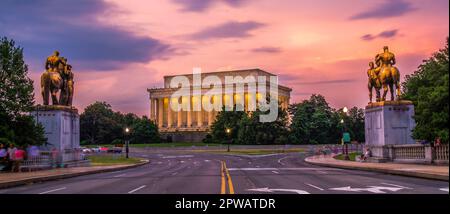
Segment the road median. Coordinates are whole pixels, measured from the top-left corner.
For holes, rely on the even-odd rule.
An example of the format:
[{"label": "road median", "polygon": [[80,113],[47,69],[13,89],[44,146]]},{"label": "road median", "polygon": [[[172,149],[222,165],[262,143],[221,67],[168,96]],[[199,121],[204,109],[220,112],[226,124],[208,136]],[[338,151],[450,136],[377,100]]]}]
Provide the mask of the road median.
[{"label": "road median", "polygon": [[338,168],[355,170],[359,170],[379,172],[389,174],[406,176],[438,180],[449,181],[449,170],[448,166],[423,165],[415,164],[384,163],[372,163],[351,161],[339,160],[333,158],[333,155],[317,155],[305,159],[305,162],[312,164],[321,166]]}]

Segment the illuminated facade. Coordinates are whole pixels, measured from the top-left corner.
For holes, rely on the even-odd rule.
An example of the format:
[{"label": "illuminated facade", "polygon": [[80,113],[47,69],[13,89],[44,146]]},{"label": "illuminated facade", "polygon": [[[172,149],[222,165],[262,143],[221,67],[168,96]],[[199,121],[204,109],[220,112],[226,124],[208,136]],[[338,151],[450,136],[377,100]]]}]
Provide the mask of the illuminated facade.
[{"label": "illuminated facade", "polygon": [[[195,95],[191,92],[189,97],[175,98],[171,95],[181,88],[179,87],[170,87],[171,79],[177,76],[185,76],[192,85],[194,76],[193,74],[189,74],[164,77],[164,88],[158,88],[148,89],[150,100],[150,119],[154,121],[158,125],[160,133],[164,136],[169,136],[175,141],[199,141],[206,135],[218,114],[218,110],[207,111],[203,108],[195,110],[193,109],[176,111],[172,108],[169,108],[169,103],[171,99],[174,104],[190,102],[191,107],[202,104],[198,102],[209,102],[215,104],[218,99],[222,99],[220,103],[220,107],[215,109],[222,110],[222,106],[230,104],[231,97],[233,97],[233,104],[242,105],[245,111],[250,111],[256,107],[256,103],[265,96],[258,91],[249,93],[251,89],[248,84],[244,84],[243,91],[238,91],[236,85],[232,86],[235,89],[232,94],[227,94],[225,90],[226,84],[225,76],[232,77],[240,76],[245,78],[249,77],[257,79],[258,77],[265,76],[269,82],[269,76],[276,76],[260,69],[248,69],[205,73],[201,73],[201,78],[202,82],[206,77],[213,75],[220,79],[222,86],[222,93],[210,96],[205,95],[211,88],[201,87],[201,95]],[[278,101],[283,109],[287,109],[289,102],[291,89],[284,86],[278,85]],[[267,95],[269,92],[269,83],[267,85]],[[189,91],[194,91],[191,84]]]}]

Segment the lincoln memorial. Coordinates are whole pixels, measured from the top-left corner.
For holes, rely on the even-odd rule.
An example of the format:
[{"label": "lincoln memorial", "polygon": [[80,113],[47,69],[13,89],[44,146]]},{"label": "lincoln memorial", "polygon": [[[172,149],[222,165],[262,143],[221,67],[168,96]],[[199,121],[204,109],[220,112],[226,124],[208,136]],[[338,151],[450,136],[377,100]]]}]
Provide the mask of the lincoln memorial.
[{"label": "lincoln memorial", "polygon": [[[259,69],[249,69],[245,70],[236,70],[215,72],[201,73],[198,76],[203,82],[207,77],[214,76],[222,83],[219,95],[205,96],[206,93],[211,90],[212,86],[208,87],[204,85],[199,85],[200,96],[193,93],[195,86],[195,78],[194,74],[187,74],[168,76],[164,76],[164,87],[148,89],[150,101],[150,119],[156,123],[163,138],[170,139],[174,141],[189,141],[194,142],[202,140],[208,132],[216,117],[219,111],[221,111],[223,106],[227,107],[230,103],[233,105],[241,105],[242,109],[247,112],[251,112],[255,105],[254,101],[259,102],[269,94],[269,89],[263,93],[259,92],[259,87],[252,91],[251,90],[250,84],[244,84],[243,90],[239,91],[236,84],[232,86],[233,90],[231,94],[226,91],[226,80],[230,77],[239,77],[254,79],[264,76],[268,79],[271,77],[276,77],[276,75],[270,73]],[[199,103],[210,102],[214,103],[221,98],[220,106],[211,111],[207,111],[202,107],[198,109],[192,108],[188,110],[183,109],[175,111],[174,108],[170,108],[170,102],[175,103],[180,105],[185,102],[189,102],[190,106],[194,106]],[[192,84],[188,86],[189,96],[173,98],[173,94],[180,90],[183,86],[174,87],[171,83],[172,79],[181,76]],[[280,104],[282,109],[287,109],[289,104],[291,88],[277,84],[278,103]]]}]

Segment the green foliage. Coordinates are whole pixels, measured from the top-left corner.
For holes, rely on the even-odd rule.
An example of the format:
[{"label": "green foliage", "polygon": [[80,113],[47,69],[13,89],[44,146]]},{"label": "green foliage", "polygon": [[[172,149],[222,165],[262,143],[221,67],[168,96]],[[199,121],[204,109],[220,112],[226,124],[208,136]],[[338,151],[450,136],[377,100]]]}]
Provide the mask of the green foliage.
[{"label": "green foliage", "polygon": [[158,129],[156,125],[146,117],[139,118],[137,115],[131,113],[123,114],[119,112],[114,112],[109,104],[105,102],[95,102],[85,108],[84,112],[80,116],[80,136],[82,141],[86,141],[90,144],[109,144],[117,140],[121,140],[125,139],[124,129],[128,126],[131,130],[130,143],[159,143],[160,141]]},{"label": "green foliage", "polygon": [[[224,107],[218,114],[215,121],[212,125],[211,130],[211,138],[209,144],[214,142],[219,143],[228,143],[229,140],[236,139],[238,135],[238,131],[240,130],[240,121],[248,116],[244,111],[225,111]],[[230,129],[230,133],[226,133],[226,129]],[[236,109],[236,107],[233,108]]]},{"label": "green foliage", "polygon": [[137,118],[133,119],[135,120],[132,124],[131,128],[133,135],[132,133],[132,138],[131,143],[158,143],[160,142],[160,138],[157,125],[152,121],[145,116],[141,118]]},{"label": "green foliage", "polygon": [[15,42],[4,37],[0,39],[0,111],[2,111],[13,118],[24,112],[29,112],[34,104],[33,81],[27,76],[28,72],[28,67],[25,63],[23,57],[23,49],[19,47],[15,47]]},{"label": "green foliage", "polygon": [[449,50],[448,48],[449,38],[447,38],[447,42],[444,48],[433,54],[433,56],[423,62],[413,74],[406,76],[405,81],[402,85],[403,94],[401,98],[413,101],[415,108],[415,116],[416,126],[413,132],[413,137],[416,139],[433,141],[437,138],[441,138],[442,142],[449,143],[449,131],[448,127],[449,111]]},{"label": "green foliage", "polygon": [[240,122],[239,127],[240,127],[238,135],[237,142],[241,144],[286,144],[288,140],[287,139],[288,130],[287,127],[287,112],[278,107],[278,116],[276,121],[270,122],[266,122],[264,123],[260,122],[260,115],[268,113],[264,112],[259,109],[251,113],[249,117],[244,117]]},{"label": "green foliage", "polygon": [[82,140],[86,140],[90,142],[90,144],[100,144],[111,143],[115,139],[123,137],[123,128],[119,120],[119,116],[113,112],[110,105],[105,102],[95,102],[85,108],[84,112],[80,116],[80,137]]},{"label": "green foliage", "polygon": [[23,49],[19,47],[15,47],[15,42],[6,38],[1,38],[0,41],[0,143],[6,144],[11,143],[21,146],[32,145],[40,145],[45,143],[44,130],[40,124],[37,124],[31,116],[26,115],[33,107],[34,102],[33,83],[31,79],[27,76],[28,72],[28,67],[25,63],[23,57]]},{"label": "green foliage", "polygon": [[295,143],[307,144],[330,143],[335,143],[339,140],[335,138],[336,136],[338,122],[336,121],[338,118],[333,116],[332,110],[329,106],[325,99],[322,95],[317,95],[313,94],[309,100],[305,100],[301,103],[297,104],[295,108],[296,110],[293,117],[291,127],[291,140]]},{"label": "green foliage", "polygon": [[[260,120],[259,116],[263,114],[267,114],[267,112],[263,112],[258,109],[255,111],[248,114],[243,111],[236,111],[236,105],[233,111],[224,111],[225,109],[219,113],[212,127],[211,135],[206,137],[203,142],[206,143],[229,143],[231,140],[233,143],[246,144],[283,144],[287,143],[287,138],[286,136],[288,132],[287,127],[287,112],[278,107],[278,117],[276,121],[263,123]],[[230,129],[230,134],[226,133],[226,129]]]},{"label": "green foliage", "polygon": [[[293,114],[292,122],[290,128],[290,140],[292,143],[303,144],[318,144],[339,143],[343,132],[349,132],[352,140],[356,140],[360,142],[364,142],[364,111],[356,107],[350,109],[347,114],[341,109],[335,110],[330,107],[323,96],[313,94],[310,99],[294,105],[290,108],[291,114]],[[344,123],[340,123],[341,119]]]}]

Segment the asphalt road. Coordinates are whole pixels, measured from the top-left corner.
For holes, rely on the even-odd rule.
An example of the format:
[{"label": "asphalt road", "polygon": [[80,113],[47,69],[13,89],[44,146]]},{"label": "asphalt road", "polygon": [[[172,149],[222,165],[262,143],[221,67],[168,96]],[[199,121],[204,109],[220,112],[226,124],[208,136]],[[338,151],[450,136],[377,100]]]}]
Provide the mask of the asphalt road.
[{"label": "asphalt road", "polygon": [[260,193],[289,194],[403,194],[419,193],[448,194],[449,182],[415,178],[354,170],[348,170],[315,166],[304,162],[305,153],[290,153],[254,156],[213,154],[196,152],[164,151],[141,151],[131,155],[148,158],[151,162],[143,166],[120,171],[88,175],[66,179],[33,184],[6,189],[0,189],[0,194],[150,194],[221,194],[256,194]]}]

